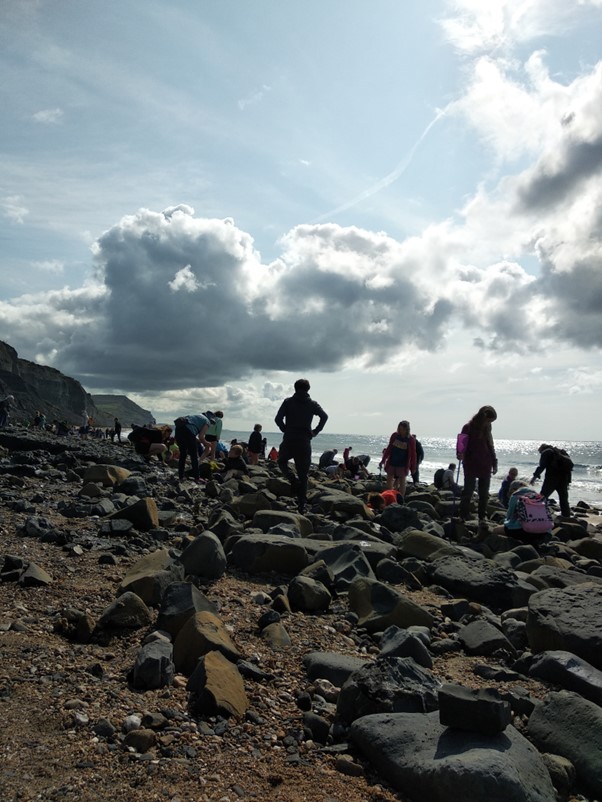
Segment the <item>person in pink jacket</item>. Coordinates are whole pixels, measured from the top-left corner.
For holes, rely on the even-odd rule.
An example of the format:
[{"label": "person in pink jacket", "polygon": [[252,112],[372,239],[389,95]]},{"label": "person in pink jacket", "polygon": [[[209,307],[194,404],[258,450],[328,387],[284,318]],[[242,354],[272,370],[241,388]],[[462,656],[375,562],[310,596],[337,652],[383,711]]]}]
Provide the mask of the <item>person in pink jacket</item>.
[{"label": "person in pink jacket", "polygon": [[396,431],[392,433],[387,446],[383,452],[381,467],[384,466],[387,477],[387,489],[395,489],[403,497],[405,496],[406,478],[408,474],[416,471],[417,464],[416,445],[416,437],[410,433],[410,425],[408,421],[404,420],[399,423]]},{"label": "person in pink jacket", "polygon": [[464,472],[464,486],[461,494],[459,514],[462,519],[466,520],[469,516],[470,503],[478,481],[478,510],[479,524],[481,528],[486,527],[487,506],[489,501],[489,495],[491,476],[497,473],[498,464],[492,434],[492,423],[497,419],[497,413],[492,406],[486,405],[481,408],[462,429],[462,434],[468,434],[467,448],[462,456]]}]

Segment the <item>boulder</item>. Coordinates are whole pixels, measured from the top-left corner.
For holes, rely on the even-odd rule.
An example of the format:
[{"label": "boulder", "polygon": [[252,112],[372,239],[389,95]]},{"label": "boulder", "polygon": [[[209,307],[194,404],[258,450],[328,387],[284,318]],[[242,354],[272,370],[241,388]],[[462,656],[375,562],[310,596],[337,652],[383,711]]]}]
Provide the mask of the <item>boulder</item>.
[{"label": "boulder", "polygon": [[102,613],[98,621],[98,626],[102,628],[112,627],[137,629],[147,626],[151,623],[152,617],[149,609],[142,599],[133,592],[125,592],[109,605]]},{"label": "boulder", "polygon": [[189,618],[197,612],[207,611],[217,614],[217,608],[197,587],[190,582],[173,582],[167,586],[163,596],[157,622],[157,628],[168,632],[174,639]]},{"label": "boulder", "polygon": [[230,562],[237,568],[245,572],[252,574],[274,572],[291,575],[295,575],[308,565],[309,559],[305,547],[298,540],[282,536],[250,534],[239,537],[232,547],[229,557]]},{"label": "boulder", "polygon": [[[130,521],[138,531],[146,531],[159,527],[159,521],[157,505],[154,499],[150,497],[147,497],[136,501],[132,504],[114,512],[107,516],[107,520],[122,519]],[[101,503],[109,500],[102,500]]]},{"label": "boulder", "polygon": [[352,674],[364,666],[370,661],[355,656],[326,652],[310,652],[304,656],[303,660],[309,679],[313,681],[320,678],[329,680],[335,687],[341,687]]},{"label": "boulder", "polygon": [[348,724],[358,718],[375,713],[390,712],[403,712],[422,713],[436,710],[438,705],[437,694],[440,683],[429,670],[419,666],[412,658],[388,657],[367,664],[351,675],[342,687],[337,700],[337,717],[343,724]]},{"label": "boulder", "polygon": [[542,679],[560,686],[563,690],[573,691],[602,707],[602,672],[581,658],[569,652],[558,650],[556,651],[545,651],[535,657],[532,662],[529,669],[529,675],[538,679]]},{"label": "boulder", "polygon": [[421,529],[421,524],[418,512],[404,505],[392,504],[384,509],[379,518],[379,522],[391,532],[401,532],[410,527],[416,529]]},{"label": "boulder", "polygon": [[249,706],[242,677],[236,666],[232,663],[218,651],[210,651],[199,659],[197,664],[187,683],[186,687],[190,694],[189,701],[190,706],[195,714],[243,717]]},{"label": "boulder", "polygon": [[89,482],[103,485],[105,487],[112,487],[119,484],[124,481],[129,477],[131,472],[125,468],[112,465],[102,465],[98,464],[87,467],[84,473],[83,478],[84,485]]},{"label": "boulder", "polygon": [[143,645],[138,651],[132,673],[132,684],[136,689],[146,690],[159,688],[171,685],[174,676],[173,651],[172,644],[165,640],[155,640]]},{"label": "boulder", "polygon": [[511,706],[507,701],[503,700],[496,689],[480,689],[474,690],[460,685],[450,684],[442,687],[439,691],[438,697],[439,709],[439,720],[442,725],[472,732],[492,735],[502,732],[511,722]]},{"label": "boulder", "polygon": [[426,610],[408,598],[399,591],[374,579],[361,578],[354,580],[349,589],[349,606],[359,617],[358,624],[371,632],[383,631],[389,626],[394,625],[405,628],[415,625],[431,628],[434,622],[433,616]]},{"label": "boulder", "polygon": [[579,782],[598,799],[602,797],[602,708],[572,692],[561,691],[548,695],[542,704],[536,706],[528,721],[528,735],[540,750],[563,756],[574,764]]},{"label": "boulder", "polygon": [[148,605],[155,607],[160,604],[165,590],[172,582],[182,580],[184,576],[184,570],[181,564],[174,560],[167,549],[157,549],[138,560],[128,571],[124,577],[118,589],[118,594],[122,594],[130,591],[137,594]]},{"label": "boulder", "polygon": [[302,537],[306,537],[313,533],[313,527],[309,519],[303,515],[281,510],[259,510],[254,515],[252,521],[253,527],[259,528],[265,533],[272,527],[278,524],[283,523],[293,524],[299,531]]},{"label": "boulder", "polygon": [[555,802],[556,796],[546,767],[536,749],[514,727],[507,727],[502,733],[486,735],[447,728],[438,721],[439,714],[435,712],[425,715],[404,713],[372,715],[356,720],[351,727],[351,740],[384,778],[410,802],[448,802],[451,798],[476,802]]},{"label": "boulder", "polygon": [[24,587],[46,586],[52,583],[53,581],[52,577],[43,568],[32,562],[27,565],[27,568],[19,575],[18,584]]},{"label": "boulder", "polygon": [[226,571],[227,561],[224,549],[219,539],[213,532],[206,530],[197,536],[193,541],[188,544],[178,559],[183,566],[185,574],[212,580],[219,579]]},{"label": "boulder", "polygon": [[430,669],[432,668],[432,659],[422,639],[417,635],[397,626],[390,626],[383,633],[380,642],[380,658],[389,657],[410,657],[417,663],[423,667]]},{"label": "boulder", "polygon": [[311,613],[327,610],[331,602],[332,598],[328,589],[320,582],[309,577],[299,575],[290,582],[287,593],[292,610]]},{"label": "boulder", "polygon": [[337,591],[346,591],[357,578],[363,577],[374,578],[371,566],[360,545],[352,542],[344,542],[334,545],[319,549],[316,558],[323,561],[332,573],[334,580],[334,586]]},{"label": "boulder", "polygon": [[398,558],[413,557],[423,560],[431,561],[447,555],[458,554],[460,553],[458,548],[442,538],[436,536],[429,533],[417,530],[412,530],[407,532],[397,541],[398,553]]},{"label": "boulder", "polygon": [[291,639],[286,629],[282,623],[278,621],[269,624],[262,629],[261,633],[261,637],[269,644],[272,649],[277,651],[283,649],[289,648],[292,644]]},{"label": "boulder", "polygon": [[524,587],[518,580],[514,573],[487,559],[474,558],[464,555],[451,555],[437,559],[433,565],[432,577],[434,581],[456,596],[463,596],[469,599],[482,602],[494,608],[506,609],[525,604],[533,589]]},{"label": "boulder", "polygon": [[319,496],[318,503],[327,514],[346,519],[357,517],[367,519],[370,517],[370,513],[364,502],[359,498],[346,493],[330,493]]},{"label": "boulder", "polygon": [[602,586],[598,584],[583,584],[563,589],[548,589],[537,592],[529,599],[527,625],[527,635],[532,651],[537,652],[552,650],[568,651],[582,658],[598,669],[602,669]]},{"label": "boulder", "polygon": [[505,636],[498,628],[488,621],[484,619],[477,619],[463,626],[462,626],[458,633],[458,637],[467,653],[473,655],[491,656],[500,650],[514,655],[515,651],[513,646]]},{"label": "boulder", "polygon": [[177,671],[189,676],[192,674],[200,657],[211,651],[218,651],[234,663],[242,657],[220,618],[216,615],[206,610],[192,615],[179,631],[174,644],[174,661]]}]

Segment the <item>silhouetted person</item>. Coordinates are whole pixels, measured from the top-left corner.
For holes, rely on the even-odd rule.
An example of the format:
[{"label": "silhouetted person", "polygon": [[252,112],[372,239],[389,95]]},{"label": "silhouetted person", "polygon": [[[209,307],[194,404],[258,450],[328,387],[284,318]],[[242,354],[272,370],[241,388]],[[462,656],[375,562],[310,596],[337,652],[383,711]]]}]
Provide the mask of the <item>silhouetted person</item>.
[{"label": "silhouetted person", "polygon": [[[274,421],[284,435],[279,451],[278,464],[283,474],[291,483],[291,489],[297,495],[299,512],[305,511],[308,475],[311,462],[311,440],[323,429],[328,417],[320,405],[309,396],[310,382],[306,379],[299,379],[294,383],[295,394],[283,401]],[[288,463],[293,459],[297,472],[296,478]],[[315,415],[320,419],[318,425],[312,429],[312,422]]]}]

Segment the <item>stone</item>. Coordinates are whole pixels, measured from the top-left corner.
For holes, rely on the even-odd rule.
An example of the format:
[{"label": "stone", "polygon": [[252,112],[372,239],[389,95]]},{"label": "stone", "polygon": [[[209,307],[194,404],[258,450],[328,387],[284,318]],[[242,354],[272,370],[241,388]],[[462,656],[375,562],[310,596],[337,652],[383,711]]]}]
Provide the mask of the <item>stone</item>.
[{"label": "stone", "polygon": [[598,669],[602,669],[602,587],[598,584],[585,584],[561,589],[548,589],[537,592],[529,599],[527,625],[527,635],[532,651],[537,652],[556,650],[568,651],[582,658]]},{"label": "stone", "polygon": [[171,642],[156,640],[145,644],[138,651],[132,673],[132,683],[134,688],[145,690],[160,688],[171,685],[174,676],[173,649]]},{"label": "stone", "polygon": [[17,583],[23,587],[46,586],[53,582],[52,578],[43,568],[32,562],[27,567],[20,575]]},{"label": "stone", "polygon": [[106,516],[108,520],[123,519],[130,521],[136,529],[143,532],[155,528],[159,528],[159,521],[157,505],[154,499],[149,497],[138,500],[131,504]]},{"label": "stone", "polygon": [[228,560],[237,568],[251,574],[274,572],[290,575],[294,575],[307,566],[309,561],[307,552],[303,545],[296,540],[284,536],[262,535],[250,535],[239,537],[232,547]]},{"label": "stone", "polygon": [[375,569],[375,575],[378,580],[384,582],[391,584],[405,584],[410,590],[421,590],[422,584],[415,575],[397,562],[396,560],[386,558],[379,561]]},{"label": "stone", "polygon": [[89,483],[99,483],[106,487],[112,487],[124,481],[129,477],[131,472],[125,468],[112,465],[105,465],[97,464],[86,468],[83,477],[84,484]]},{"label": "stone", "polygon": [[365,519],[369,518],[370,514],[364,502],[359,498],[346,493],[329,493],[320,496],[318,500],[320,507],[324,510],[326,514],[346,519],[357,517]]},{"label": "stone", "polygon": [[415,662],[424,667],[430,669],[432,668],[432,659],[422,639],[416,634],[411,633],[406,629],[402,629],[396,626],[390,626],[383,633],[380,642],[380,653],[379,657],[411,657]]},{"label": "stone", "polygon": [[286,523],[295,525],[302,537],[306,537],[313,533],[313,526],[308,518],[303,515],[280,510],[259,510],[253,517],[252,522],[253,526],[259,528],[265,533],[272,527],[281,523]]},{"label": "stone", "polygon": [[464,555],[452,555],[437,559],[433,565],[432,578],[434,582],[440,585],[453,594],[484,603],[493,608],[506,609],[524,604],[533,590],[520,584],[515,574],[490,560],[474,558]]},{"label": "stone", "polygon": [[198,535],[192,542],[188,544],[178,559],[183,565],[186,575],[192,575],[212,580],[219,579],[226,571],[227,562],[224,549],[218,537],[212,532],[207,530]]},{"label": "stone", "polygon": [[323,548],[318,551],[319,559],[323,561],[333,576],[334,587],[339,592],[346,591],[355,580],[360,577],[374,578],[373,570],[360,544],[345,542]]},{"label": "stone", "polygon": [[459,549],[444,539],[423,531],[416,530],[412,530],[403,534],[402,538],[397,541],[398,551],[398,558],[414,557],[423,560],[432,561],[446,555],[459,554]]},{"label": "stone", "polygon": [[281,622],[274,622],[264,627],[261,631],[261,637],[270,645],[273,650],[287,649],[293,644],[287,631]]},{"label": "stone", "polygon": [[433,616],[426,610],[405,596],[401,592],[374,579],[359,578],[355,580],[350,587],[348,596],[350,609],[358,615],[358,624],[371,632],[383,631],[389,626],[394,625],[404,628],[415,625],[431,628],[434,622]]},{"label": "stone", "polygon": [[287,593],[292,610],[311,613],[314,612],[326,611],[329,607],[332,599],[330,592],[322,583],[309,577],[299,575],[290,582]]},{"label": "stone", "polygon": [[542,679],[555,684],[566,690],[575,692],[587,699],[602,707],[602,672],[583,659],[567,651],[555,650],[557,651],[545,651],[535,656],[529,669],[529,675],[538,679]]},{"label": "stone", "polygon": [[304,728],[308,730],[311,738],[314,741],[321,744],[326,744],[330,730],[330,724],[325,718],[311,711],[308,711],[303,713],[303,722]]},{"label": "stone", "polygon": [[341,687],[353,673],[366,665],[369,661],[358,657],[331,652],[310,652],[305,655],[303,660],[309,679],[313,681],[320,678],[327,679],[336,687]]},{"label": "stone", "polygon": [[438,697],[439,709],[439,720],[442,725],[458,729],[485,734],[495,734],[503,731],[511,722],[511,707],[509,703],[503,700],[496,689],[480,689],[474,690],[457,684],[449,684],[442,687],[439,691]]},{"label": "stone", "polygon": [[129,591],[122,594],[103,611],[98,621],[98,626],[102,628],[112,627],[137,629],[147,626],[151,623],[152,617],[149,609],[142,599],[134,593]]},{"label": "stone", "polygon": [[157,622],[158,628],[167,631],[174,639],[189,618],[197,612],[207,611],[217,614],[217,608],[197,587],[190,582],[173,582],[167,586],[164,592]]},{"label": "stone", "polygon": [[421,529],[421,524],[418,512],[404,505],[392,504],[384,508],[379,519],[380,524],[392,532],[401,532],[410,527],[416,529]]},{"label": "stone", "polygon": [[133,749],[140,754],[144,754],[154,747],[156,740],[156,734],[152,729],[138,728],[127,733],[123,742],[125,746]]},{"label": "stone", "polygon": [[563,756],[574,764],[579,782],[597,798],[602,797],[602,708],[572,692],[562,691],[548,695],[542,704],[536,706],[528,721],[528,736],[542,752],[548,752]]},{"label": "stone", "polygon": [[236,645],[227,631],[223,622],[217,615],[207,611],[202,611],[191,616],[181,628],[174,643],[174,663],[177,671],[188,676],[192,674],[200,657],[211,651],[219,651],[228,659],[234,663],[242,657]]},{"label": "stone", "polygon": [[490,656],[499,651],[506,652],[512,655],[516,654],[514,648],[502,632],[490,622],[483,619],[477,619],[461,627],[458,633],[458,637],[468,654]]},{"label": "stone", "polygon": [[351,740],[369,761],[378,773],[410,802],[448,802],[452,799],[480,802],[555,802],[555,793],[546,767],[536,749],[513,726],[495,735],[485,735],[444,727],[438,720],[439,714],[435,712],[425,715],[404,713],[372,715],[357,719],[351,726]]},{"label": "stone", "polygon": [[138,560],[127,572],[119,586],[118,593],[133,592],[143,599],[147,605],[155,607],[160,605],[165,590],[172,582],[182,580],[184,576],[183,566],[173,559],[168,549],[157,549]]},{"label": "stone", "polygon": [[189,702],[191,709],[196,713],[213,716],[217,715],[243,717],[249,706],[242,677],[236,666],[231,663],[223,654],[217,651],[210,651],[200,658],[185,687],[190,693]]},{"label": "stone", "polygon": [[351,675],[341,688],[337,702],[337,717],[343,724],[348,724],[360,717],[381,712],[405,712],[422,713],[436,710],[438,705],[437,694],[440,683],[429,670],[419,666],[412,658],[388,657],[367,664]]},{"label": "stone", "polygon": [[237,499],[233,505],[239,514],[243,515],[247,518],[253,518],[256,512],[263,510],[272,510],[275,499],[274,495],[268,492],[262,491],[258,491],[244,494]]}]

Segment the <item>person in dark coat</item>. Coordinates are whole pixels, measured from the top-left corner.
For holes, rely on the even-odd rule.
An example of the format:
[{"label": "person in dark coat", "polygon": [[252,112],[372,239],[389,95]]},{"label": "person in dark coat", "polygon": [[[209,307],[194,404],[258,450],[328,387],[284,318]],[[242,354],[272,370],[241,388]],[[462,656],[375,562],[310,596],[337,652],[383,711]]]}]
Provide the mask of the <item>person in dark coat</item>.
[{"label": "person in dark coat", "polygon": [[468,435],[468,442],[463,456],[464,484],[460,499],[459,512],[461,518],[465,519],[469,517],[470,502],[478,482],[478,514],[480,528],[485,528],[491,476],[496,474],[498,465],[492,434],[492,422],[497,419],[497,413],[493,407],[487,405],[482,407],[462,429],[462,433]]},{"label": "person in dark coat", "polygon": [[[295,394],[283,401],[274,421],[284,436],[278,452],[278,464],[283,474],[291,483],[292,492],[297,494],[299,511],[303,513],[305,509],[309,468],[311,461],[311,440],[318,435],[326,423],[328,416],[321,406],[309,396],[310,384],[307,379],[299,379],[294,384]],[[292,471],[288,463],[290,459],[294,460],[297,476]],[[318,417],[319,421],[316,427],[312,429],[313,417]]]},{"label": "person in dark coat", "polygon": [[547,498],[554,492],[557,492],[562,516],[567,518],[571,516],[571,512],[568,497],[568,487],[571,482],[573,463],[566,451],[544,443],[539,446],[540,459],[538,466],[535,470],[531,481],[533,485],[545,470],[545,475],[541,490],[541,494]]},{"label": "person in dark coat", "polygon": [[249,464],[256,465],[258,464],[260,454],[262,454],[263,446],[263,439],[261,435],[262,428],[261,424],[255,424],[253,432],[249,435],[248,450],[248,454]]},{"label": "person in dark coat", "polygon": [[424,450],[422,444],[417,438],[415,442],[416,450],[416,467],[412,474],[412,478],[413,484],[419,484],[419,475],[420,465],[424,459]]}]

